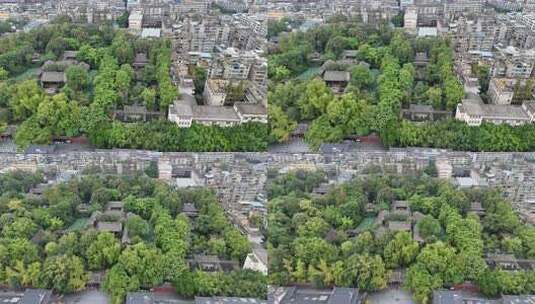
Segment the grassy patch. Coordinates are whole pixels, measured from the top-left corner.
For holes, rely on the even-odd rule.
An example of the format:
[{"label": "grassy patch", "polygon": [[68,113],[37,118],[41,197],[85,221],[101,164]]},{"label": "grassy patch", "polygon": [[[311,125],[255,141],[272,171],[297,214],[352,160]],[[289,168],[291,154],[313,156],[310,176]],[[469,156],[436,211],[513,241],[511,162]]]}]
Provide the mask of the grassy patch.
[{"label": "grassy patch", "polygon": [[67,228],[66,232],[71,232],[78,231],[86,229],[88,221],[88,218],[79,218],[81,219],[77,219],[69,228]]},{"label": "grassy patch", "polygon": [[373,224],[375,220],[375,217],[367,217],[362,220],[362,221],[356,229],[356,230],[360,232],[368,230],[372,230],[370,229],[373,228]]},{"label": "grassy patch", "polygon": [[307,70],[297,77],[297,79],[302,80],[308,80],[314,78],[314,77],[319,75],[320,67],[312,67],[308,69]]}]

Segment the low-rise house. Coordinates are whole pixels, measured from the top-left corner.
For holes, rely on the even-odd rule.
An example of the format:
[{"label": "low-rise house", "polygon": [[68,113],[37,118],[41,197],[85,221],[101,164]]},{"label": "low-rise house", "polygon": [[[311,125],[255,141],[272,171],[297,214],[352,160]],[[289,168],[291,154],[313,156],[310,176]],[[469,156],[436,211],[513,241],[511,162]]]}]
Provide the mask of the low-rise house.
[{"label": "low-rise house", "polygon": [[204,255],[198,254],[194,255],[192,259],[187,259],[191,269],[197,269],[203,271],[210,272],[214,272],[223,271],[227,272],[239,269],[239,263],[235,261],[225,260],[221,260],[218,256],[212,255]]},{"label": "low-rise house", "polygon": [[123,226],[121,222],[114,222],[98,221],[96,227],[97,231],[102,232],[110,232],[114,234],[118,237],[122,237]]},{"label": "low-rise house", "polygon": [[346,60],[356,62],[358,61],[358,50],[344,50],[341,57],[342,57],[342,60]]},{"label": "low-rise house", "polygon": [[62,60],[76,60],[76,57],[78,52],[76,51],[65,51],[62,56]]},{"label": "low-rise house", "polygon": [[533,271],[535,270],[535,259],[520,259],[516,258],[513,254],[488,254],[485,260],[488,266],[492,269],[498,269],[506,271],[516,271],[520,270]]},{"label": "low-rise house", "polygon": [[481,202],[471,202],[470,208],[468,211],[476,214],[480,216],[484,216],[486,214],[486,210],[485,209],[482,205]]},{"label": "low-rise house", "polygon": [[450,111],[440,110],[436,110],[430,105],[414,104],[410,104],[408,109],[401,109],[401,116],[402,118],[417,122],[426,121],[434,121],[451,118],[454,114]]},{"label": "low-rise house", "polygon": [[193,203],[185,203],[183,206],[182,210],[183,211],[181,212],[190,218],[194,218],[198,216],[199,212]]},{"label": "low-rise house", "polygon": [[125,216],[124,207],[124,203],[120,201],[111,201],[106,204],[106,205],[104,214],[107,215],[114,216],[119,218],[123,218]]},{"label": "low-rise house", "polygon": [[145,66],[149,64],[149,59],[148,59],[146,54],[144,53],[137,53],[135,56],[134,61],[132,65],[135,70],[140,70],[144,68]]},{"label": "low-rise house", "polygon": [[64,72],[48,71],[43,71],[40,77],[40,83],[43,88],[47,91],[47,93],[51,94],[55,93],[65,85],[66,81],[66,77]]},{"label": "low-rise house", "polygon": [[414,65],[417,67],[422,67],[420,68],[426,67],[429,63],[429,59],[426,52],[417,52],[415,56]]},{"label": "low-rise house", "polygon": [[[87,227],[91,227],[101,232],[110,232],[114,234],[119,238],[121,238],[123,233],[123,222],[125,215],[124,211],[114,210],[106,208],[105,212],[94,211],[89,218],[87,223]],[[118,202],[113,202],[109,207],[113,206]]]},{"label": "low-rise house", "polygon": [[121,214],[124,210],[124,203],[120,201],[109,201],[106,206],[106,210],[111,211],[121,212]]},{"label": "low-rise house", "polygon": [[410,215],[410,210],[409,206],[408,201],[400,200],[396,200],[392,202],[391,210],[392,214],[398,214],[408,216]]},{"label": "low-rise house", "polygon": [[485,122],[500,124],[504,123],[512,126],[516,126],[534,122],[535,120],[535,102],[526,102],[521,105],[523,106],[490,104],[484,104],[480,99],[468,98],[458,105],[455,117],[458,120],[466,122],[469,126],[478,126]]},{"label": "low-rise house", "polygon": [[322,196],[327,194],[331,188],[329,184],[327,183],[322,183],[313,189],[312,194],[316,196]]},{"label": "low-rise house", "polygon": [[76,55],[76,51],[65,51],[63,56],[64,60],[54,61],[50,60],[45,62],[42,66],[40,70],[39,80],[42,87],[50,94],[56,93],[60,89],[65,85],[66,79],[65,70],[70,66],[76,65],[81,67],[86,70],[90,69],[89,65],[83,62],[79,62],[75,59]]},{"label": "low-rise house", "polygon": [[165,117],[165,112],[153,111],[148,110],[144,105],[125,105],[122,110],[114,110],[113,113],[114,118],[123,122],[134,122],[143,121],[143,122],[155,120]]},{"label": "low-rise house", "polygon": [[411,222],[407,221],[388,221],[388,225],[387,226],[388,230],[392,231],[393,232],[407,232],[411,233],[412,231],[412,227]]},{"label": "low-rise house", "polygon": [[326,70],[322,75],[322,79],[326,82],[327,86],[336,94],[344,93],[345,89],[349,83],[351,76],[348,71],[340,71]]}]

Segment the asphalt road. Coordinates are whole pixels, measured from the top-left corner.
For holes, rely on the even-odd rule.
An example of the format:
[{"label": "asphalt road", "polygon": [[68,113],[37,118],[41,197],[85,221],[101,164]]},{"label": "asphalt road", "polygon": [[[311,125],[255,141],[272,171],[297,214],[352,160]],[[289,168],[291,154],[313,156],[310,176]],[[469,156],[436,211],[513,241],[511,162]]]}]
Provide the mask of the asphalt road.
[{"label": "asphalt road", "polygon": [[[341,143],[329,144],[330,143],[323,144],[321,149],[323,153],[336,153],[347,152],[370,151],[384,151],[386,150],[383,145],[379,143],[359,142],[346,140]],[[268,151],[271,153],[308,153],[312,152],[308,146],[303,139],[295,139],[283,144],[273,144],[268,147]]]},{"label": "asphalt road", "polygon": [[368,303],[371,304],[415,304],[410,293],[400,288],[389,288],[379,292],[371,293],[368,297]]}]

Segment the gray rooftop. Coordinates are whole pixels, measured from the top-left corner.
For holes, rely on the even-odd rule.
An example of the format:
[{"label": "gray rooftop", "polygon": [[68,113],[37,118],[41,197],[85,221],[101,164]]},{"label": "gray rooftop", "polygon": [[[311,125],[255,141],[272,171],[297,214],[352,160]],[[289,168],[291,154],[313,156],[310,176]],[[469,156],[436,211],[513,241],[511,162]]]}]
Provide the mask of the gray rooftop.
[{"label": "gray rooftop", "polygon": [[191,213],[197,213],[198,211],[194,204],[192,203],[186,203],[183,205],[182,212]]},{"label": "gray rooftop", "polygon": [[97,228],[99,231],[114,232],[121,232],[122,230],[122,223],[118,222],[103,222],[101,221],[97,223]]},{"label": "gray rooftop", "polygon": [[411,224],[410,222],[402,221],[389,221],[388,224],[388,229],[394,231],[411,231]]},{"label": "gray rooftop", "polygon": [[228,297],[195,297],[195,304],[266,304],[267,302],[266,300],[251,298]]},{"label": "gray rooftop", "polygon": [[531,295],[509,296],[505,295],[498,299],[488,299],[483,296],[478,294],[460,290],[456,291],[450,290],[437,290],[433,292],[433,304],[463,304],[467,303],[476,304],[531,304],[535,303],[535,295]]},{"label": "gray rooftop", "polygon": [[56,72],[44,71],[41,75],[40,79],[42,82],[61,83],[65,82],[65,76],[64,72]]},{"label": "gray rooftop", "polygon": [[409,110],[413,112],[432,112],[434,111],[432,106],[431,105],[417,104],[410,104],[409,106]]},{"label": "gray rooftop", "polygon": [[125,105],[123,109],[123,110],[125,113],[134,114],[143,114],[148,112],[147,108],[143,105]]},{"label": "gray rooftop", "polygon": [[326,81],[345,82],[348,82],[350,79],[350,73],[346,71],[334,71],[328,70],[327,72],[326,70],[323,76],[323,79]]},{"label": "gray rooftop", "polygon": [[106,206],[106,209],[123,209],[124,205],[125,204],[121,201],[109,201]]},{"label": "gray rooftop", "polygon": [[146,54],[144,53],[137,53],[135,56],[134,63],[139,64],[145,64],[149,62],[149,61]]},{"label": "gray rooftop", "polygon": [[267,115],[267,111],[265,107],[263,105],[259,104],[243,103],[239,102],[234,104],[234,105],[239,113],[247,115]]},{"label": "gray rooftop", "polygon": [[359,297],[359,293],[358,289],[350,288],[335,288],[331,290],[326,290],[290,287],[283,287],[281,290],[280,304],[292,303],[293,304],[305,304],[309,303],[324,304],[356,304],[361,303],[361,299]]},{"label": "gray rooftop", "polygon": [[76,51],[65,51],[63,54],[63,59],[68,59],[72,58],[75,59],[77,55],[78,52]]},{"label": "gray rooftop", "polygon": [[529,116],[527,114],[521,106],[489,104],[485,104],[471,100],[464,100],[460,108],[465,112],[471,115],[476,115],[481,116],[492,119],[494,118],[501,119],[529,120]]},{"label": "gray rooftop", "polygon": [[214,106],[205,105],[201,106],[196,106],[192,107],[194,119],[205,120],[216,120],[234,121],[239,122],[240,120],[233,108],[228,106]]}]

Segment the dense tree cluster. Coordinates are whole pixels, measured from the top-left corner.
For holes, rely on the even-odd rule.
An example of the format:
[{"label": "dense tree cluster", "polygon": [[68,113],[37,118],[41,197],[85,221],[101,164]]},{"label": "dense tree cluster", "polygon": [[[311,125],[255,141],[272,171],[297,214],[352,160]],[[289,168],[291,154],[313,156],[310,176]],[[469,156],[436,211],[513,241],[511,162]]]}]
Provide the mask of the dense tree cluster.
[{"label": "dense tree cluster", "polygon": [[[485,295],[534,293],[535,272],[530,270],[510,271],[488,266],[484,258],[491,254],[512,254],[518,258],[534,258],[534,245],[535,229],[522,223],[508,202],[503,199],[498,191],[474,189],[458,190],[448,183],[429,176],[424,173],[417,175],[368,175],[331,188],[325,196],[313,195],[313,189],[326,180],[323,174],[316,172],[297,171],[273,178],[268,184],[269,208],[268,246],[270,259],[270,282],[274,284],[311,284],[316,287],[336,286],[357,287],[366,291],[379,290],[386,287],[393,271],[401,269],[406,271],[405,287],[412,291],[417,303],[428,303],[433,290],[469,281],[477,283]],[[414,224],[425,242],[419,244],[409,232],[392,232],[374,223],[374,217],[382,210],[390,210],[393,200],[407,200],[412,211],[424,215]],[[487,213],[481,217],[470,211],[471,202],[480,202]]]},{"label": "dense tree cluster", "polygon": [[[226,273],[222,272],[207,273],[190,268],[186,259],[195,254],[217,255],[221,258],[242,262],[251,249],[248,240],[228,220],[212,192],[206,189],[186,190],[177,190],[145,176],[85,175],[67,182],[48,187],[41,196],[32,195],[30,190],[43,181],[42,173],[32,174],[16,171],[12,173],[0,175],[0,253],[0,282],[14,288],[32,287],[39,288],[50,288],[59,293],[71,293],[84,289],[93,271],[108,270],[102,286],[111,295],[113,303],[122,303],[127,292],[151,288],[170,281],[176,288],[177,293],[185,296],[204,295],[219,295],[253,297],[266,297],[266,279],[261,273],[238,270]],[[109,232],[101,232],[78,223],[86,222],[90,212],[103,210],[110,200],[123,200],[126,212],[133,214],[122,222],[127,228],[131,244],[125,244],[115,235]],[[193,203],[199,211],[197,219],[190,219],[181,213],[183,203]]]},{"label": "dense tree cluster", "polygon": [[296,20],[284,17],[278,20],[269,20],[268,23],[268,30],[267,37],[268,39],[274,37],[283,32],[287,31],[291,28],[294,28],[302,24],[302,21],[298,20]]},{"label": "dense tree cluster", "polygon": [[512,152],[531,151],[535,151],[535,139],[534,135],[535,125],[529,124],[513,127],[506,124],[497,125],[489,123],[484,123],[480,126],[475,127],[469,126],[463,122],[452,120],[447,120],[439,122],[414,123],[403,120],[399,128],[399,135],[395,143],[396,146],[407,147],[411,146],[441,148],[465,151],[507,151]]},{"label": "dense tree cluster", "polygon": [[[440,39],[420,38],[411,38],[401,31],[393,29],[386,24],[375,28],[343,18],[335,19],[330,22],[305,32],[297,32],[279,35],[279,43],[269,56],[269,74],[271,82],[268,94],[268,100],[270,104],[270,142],[286,142],[299,122],[309,122],[309,128],[305,138],[312,148],[316,149],[324,142],[337,142],[349,136],[367,135],[374,130],[380,134],[384,144],[388,146],[399,143],[400,131],[400,110],[412,103],[428,104],[439,110],[453,111],[464,96],[464,89],[454,74],[452,52],[447,42]],[[343,95],[335,96],[319,77],[302,77],[309,71],[318,65],[318,60],[330,69],[350,72],[351,80]],[[329,66],[329,60],[339,60],[344,50],[356,50],[358,64],[338,64],[334,61]],[[417,53],[424,53],[429,56],[429,64],[424,68],[415,68],[413,64]],[[277,33],[284,30],[284,26],[278,24],[272,29]]]},{"label": "dense tree cluster", "polygon": [[106,148],[146,149],[164,151],[222,152],[241,151],[265,151],[267,147],[267,128],[265,124],[253,122],[231,127],[207,126],[195,123],[189,128],[179,128],[176,124],[166,121],[159,121],[148,124],[142,123],[124,123],[115,121],[101,125],[98,133],[91,134],[90,138],[97,147]]},{"label": "dense tree cluster", "polygon": [[[292,33],[281,39],[278,49],[270,56],[271,84],[268,96],[269,104],[270,127],[269,141],[282,142],[289,140],[291,133],[300,121],[311,122],[305,138],[314,150],[323,142],[337,142],[351,135],[366,135],[372,131],[379,132],[384,143],[388,146],[420,146],[475,151],[530,151],[534,149],[531,126],[514,127],[485,124],[479,127],[470,127],[460,122],[448,121],[417,124],[399,119],[399,109],[413,102],[428,104],[437,109],[453,111],[465,93],[454,73],[452,53],[446,41],[426,38],[412,41],[399,32],[383,28],[377,30],[365,28],[362,24],[344,22],[328,24],[303,33]],[[343,49],[357,49],[359,59],[368,63],[372,69],[360,64],[351,69],[351,80],[347,93],[336,97],[320,79],[302,80],[293,78],[312,66],[310,57],[313,52],[323,53],[323,59],[336,58]],[[424,52],[430,56],[430,63],[425,69],[416,70],[411,64],[415,52]],[[488,87],[486,67],[475,67],[475,72],[483,82],[482,87]],[[517,96],[522,96],[524,91],[528,92],[532,83],[517,87]],[[356,37],[357,41],[346,43],[340,42],[349,37]],[[368,38],[361,35],[368,32]]]},{"label": "dense tree cluster", "polygon": [[[100,148],[131,148],[167,151],[262,151],[267,149],[267,129],[265,125],[253,123],[226,129],[215,127],[195,125],[190,129],[181,129],[164,119],[135,123],[122,123],[114,118],[114,111],[129,105],[144,105],[148,111],[159,111],[166,114],[169,106],[177,97],[179,93],[170,76],[171,60],[171,43],[163,38],[158,40],[135,37],[124,31],[106,26],[78,25],[60,21],[51,25],[31,31],[0,38],[0,128],[10,124],[18,125],[15,141],[21,149],[31,144],[47,144],[57,137],[86,135],[94,145]],[[34,66],[31,60],[34,53],[43,55],[38,59],[39,63],[49,59],[59,59],[66,50],[77,51],[76,59],[89,65],[89,72],[81,65],[63,66],[59,64],[46,64],[46,71],[65,72],[66,83],[59,93],[51,96],[45,93],[37,81],[28,77],[16,77],[21,73]],[[133,70],[135,54],[146,54],[149,61],[142,70]],[[198,67],[194,72],[197,86],[204,86],[206,72]],[[19,62],[13,59],[10,54],[23,57]]]}]

